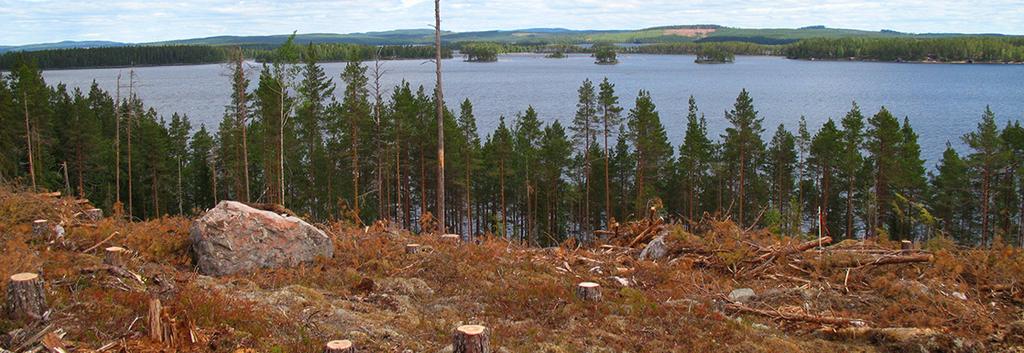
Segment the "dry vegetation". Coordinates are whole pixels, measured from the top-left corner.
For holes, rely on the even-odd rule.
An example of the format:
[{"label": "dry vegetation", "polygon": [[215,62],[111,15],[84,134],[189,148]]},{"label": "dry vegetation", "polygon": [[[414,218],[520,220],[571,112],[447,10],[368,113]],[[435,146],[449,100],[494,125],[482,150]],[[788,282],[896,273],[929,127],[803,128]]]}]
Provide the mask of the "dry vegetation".
[{"label": "dry vegetation", "polygon": [[[696,235],[674,225],[637,223],[624,227],[603,246],[532,249],[497,240],[485,240],[478,244],[461,244],[381,229],[365,231],[340,224],[322,225],[335,238],[335,256],[301,268],[262,271],[251,275],[211,278],[194,273],[188,257],[188,219],[170,218],[130,224],[107,218],[95,224],[74,221],[81,207],[70,200],[0,190],[0,232],[4,255],[0,260],[2,279],[19,272],[38,272],[45,278],[52,325],[68,333],[62,340],[75,351],[88,352],[102,348],[109,352],[205,351],[316,352],[330,339],[352,339],[364,352],[437,352],[448,346],[453,328],[464,323],[484,324],[492,329],[491,342],[497,351],[520,352],[896,352],[1015,351],[1024,338],[1020,313],[1024,258],[1017,249],[999,246],[990,251],[958,249],[940,239],[927,243],[922,251],[900,252],[899,244],[843,242],[819,250],[794,248],[801,240],[741,229],[729,222],[706,222],[694,228]],[[147,301],[154,296],[162,300],[175,324],[178,344],[172,348],[147,338]],[[666,234],[667,256],[656,261],[635,260],[640,247],[653,237],[647,233],[631,247],[618,245],[636,240],[638,232]],[[119,245],[133,252],[124,273],[97,270],[106,245]],[[38,218],[63,220],[68,230],[64,239],[32,239],[30,222]],[[573,298],[574,285],[584,280],[601,283],[603,300],[594,303]],[[742,303],[727,300],[731,290],[749,286],[758,294]],[[876,259],[925,254],[931,261],[886,264]],[[417,254],[406,254],[404,247],[409,241],[424,244]],[[0,321],[0,331],[6,332],[22,327],[18,322]],[[40,330],[39,324],[24,329]]]}]

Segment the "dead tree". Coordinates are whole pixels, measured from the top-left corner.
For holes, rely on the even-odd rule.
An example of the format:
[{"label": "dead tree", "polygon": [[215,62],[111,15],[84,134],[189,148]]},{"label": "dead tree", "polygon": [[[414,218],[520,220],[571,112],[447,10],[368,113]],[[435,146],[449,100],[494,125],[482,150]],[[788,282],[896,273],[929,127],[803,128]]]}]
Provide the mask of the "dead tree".
[{"label": "dead tree", "polygon": [[323,353],[354,353],[357,351],[354,345],[351,341],[347,340],[335,340],[327,343],[324,349]]},{"label": "dead tree", "polygon": [[444,144],[444,124],[443,107],[444,103],[442,85],[441,50],[441,31],[440,8],[440,0],[435,0],[435,53],[436,75],[436,111],[438,146],[437,154],[438,158],[437,187],[437,210],[436,214],[438,218],[438,232],[442,234],[446,233],[445,192],[445,167]]},{"label": "dead tree", "polygon": [[37,190],[36,178],[34,164],[34,157],[32,143],[30,121],[30,117],[28,109],[28,103],[27,92],[23,92],[23,110],[24,112],[26,140],[28,156],[28,164],[32,187],[33,192]]},{"label": "dead tree", "polygon": [[7,303],[5,309],[5,313],[7,318],[18,321],[31,321],[42,320],[48,308],[46,302],[43,281],[37,273],[18,273],[10,277],[10,281],[7,290]]},{"label": "dead tree", "polygon": [[486,327],[479,325],[465,325],[457,327],[453,335],[453,353],[490,353],[489,340],[489,333]]}]

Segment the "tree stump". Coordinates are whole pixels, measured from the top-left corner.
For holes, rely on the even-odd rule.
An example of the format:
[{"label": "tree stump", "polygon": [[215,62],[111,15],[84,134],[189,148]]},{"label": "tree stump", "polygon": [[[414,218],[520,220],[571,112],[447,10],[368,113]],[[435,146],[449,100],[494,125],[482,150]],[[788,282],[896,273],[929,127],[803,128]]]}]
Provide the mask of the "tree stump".
[{"label": "tree stump", "polygon": [[48,220],[40,219],[33,221],[32,226],[32,231],[34,236],[38,238],[44,238],[49,236],[51,227]]},{"label": "tree stump", "polygon": [[912,241],[908,240],[902,240],[901,243],[901,250],[904,251],[912,251],[914,247],[914,245]]},{"label": "tree stump", "polygon": [[127,254],[127,250],[121,247],[113,247],[107,247],[105,250],[105,256],[103,262],[106,266],[107,265],[114,267],[124,267],[125,258]]},{"label": "tree stump", "polygon": [[490,353],[489,340],[489,333],[486,327],[479,325],[465,325],[457,327],[453,335],[453,353]]},{"label": "tree stump", "polygon": [[327,343],[323,352],[326,353],[355,353],[356,349],[354,345],[351,341],[347,340],[334,340]]},{"label": "tree stump", "polygon": [[576,297],[582,300],[587,301],[599,301],[601,298],[600,286],[598,283],[590,282],[580,282],[576,287],[575,293]]},{"label": "tree stump", "polygon": [[413,243],[411,244],[407,244],[405,247],[405,253],[408,254],[416,254],[420,248],[420,244],[417,244]]},{"label": "tree stump", "polygon": [[83,212],[84,216],[87,220],[95,222],[101,220],[103,217],[103,213],[102,209],[96,208],[92,208],[94,209],[88,209]]},{"label": "tree stump", "polygon": [[157,342],[164,342],[164,332],[162,320],[162,316],[163,308],[160,299],[156,298],[149,299],[148,321],[149,325],[149,335],[151,339]]},{"label": "tree stump", "polygon": [[461,236],[457,234],[444,234],[440,236],[440,237],[443,242],[450,242],[457,243],[461,241]]},{"label": "tree stump", "polygon": [[10,277],[10,281],[7,290],[7,304],[5,310],[6,316],[13,320],[22,321],[34,321],[43,319],[44,315],[47,310],[47,306],[43,282],[39,275],[34,273],[18,273]]}]

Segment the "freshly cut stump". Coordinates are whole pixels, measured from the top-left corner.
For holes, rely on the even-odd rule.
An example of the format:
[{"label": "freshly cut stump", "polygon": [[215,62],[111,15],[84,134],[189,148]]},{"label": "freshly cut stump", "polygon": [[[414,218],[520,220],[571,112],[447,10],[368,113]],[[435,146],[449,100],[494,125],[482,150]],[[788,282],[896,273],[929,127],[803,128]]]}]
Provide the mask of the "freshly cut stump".
[{"label": "freshly cut stump", "polygon": [[352,342],[348,340],[335,340],[327,343],[324,350],[324,353],[352,353],[356,352],[356,349]]},{"label": "freshly cut stump", "polygon": [[8,318],[18,321],[32,321],[41,320],[47,310],[43,281],[38,274],[32,273],[19,273],[11,276],[7,291],[7,304],[5,308],[5,313]]},{"label": "freshly cut stump", "polygon": [[580,282],[576,287],[575,293],[577,298],[586,301],[599,301],[601,298],[600,286],[598,283],[590,282]]},{"label": "freshly cut stump", "polygon": [[32,226],[32,232],[35,237],[48,237],[50,233],[49,221],[44,219],[41,219],[33,221]]},{"label": "freshly cut stump", "polygon": [[416,254],[420,248],[420,244],[416,244],[414,243],[412,244],[407,244],[405,247],[405,252],[408,254]]},{"label": "freshly cut stump", "polygon": [[123,267],[124,265],[127,250],[121,247],[107,247],[105,250],[105,256],[103,262],[106,265],[117,267]]},{"label": "freshly cut stump", "polygon": [[92,208],[94,209],[89,209],[84,211],[83,213],[85,218],[86,219],[90,221],[98,221],[102,219],[103,217],[103,213],[102,209],[96,208]]},{"label": "freshly cut stump", "polygon": [[444,234],[440,236],[441,240],[445,242],[453,242],[457,243],[461,241],[461,236],[457,234]]},{"label": "freshly cut stump", "polygon": [[479,325],[465,325],[457,327],[453,335],[453,353],[490,353],[489,340],[489,333],[486,327]]},{"label": "freshly cut stump", "polygon": [[901,250],[904,251],[912,251],[914,247],[914,245],[912,241],[906,240],[902,240],[901,243]]}]

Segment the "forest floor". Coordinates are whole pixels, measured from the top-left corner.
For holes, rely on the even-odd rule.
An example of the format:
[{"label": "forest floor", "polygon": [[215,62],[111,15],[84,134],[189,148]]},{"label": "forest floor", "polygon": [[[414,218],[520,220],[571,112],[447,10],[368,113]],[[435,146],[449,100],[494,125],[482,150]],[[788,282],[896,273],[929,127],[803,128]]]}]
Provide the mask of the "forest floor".
[{"label": "forest floor", "polygon": [[[740,228],[729,222],[709,221],[693,227],[693,235],[679,226],[639,222],[625,227],[605,244],[586,247],[529,248],[494,239],[472,244],[442,241],[440,237],[389,230],[359,229],[338,223],[320,226],[335,240],[335,256],[306,266],[215,278],[196,274],[188,254],[189,219],[175,217],[132,223],[106,218],[96,223],[75,220],[82,207],[70,199],[0,190],[0,274],[5,279],[18,272],[37,272],[43,277],[51,313],[47,324],[26,325],[0,319],[0,332],[21,332],[0,337],[0,348],[39,347],[24,337],[31,333],[56,329],[68,351],[145,352],[175,351],[216,352],[319,352],[329,339],[350,339],[364,352],[437,352],[449,350],[452,330],[463,323],[487,325],[495,352],[1024,352],[1023,293],[1024,253],[1002,245],[990,250],[960,249],[942,240],[931,241],[918,250],[900,251],[898,243],[845,241],[820,248],[799,247],[801,240]],[[175,329],[175,343],[159,343],[149,339],[147,314],[149,298],[160,298]],[[63,222],[67,232],[61,239],[33,239],[30,223],[37,218]],[[132,256],[121,271],[103,271],[102,248],[114,245],[130,249]],[[657,260],[637,260],[641,248],[655,230],[666,237],[667,253]],[[603,291],[601,301],[576,300],[573,288],[581,281],[599,282]],[[729,296],[737,288],[752,288],[754,296]],[[406,243],[424,244],[417,254],[405,254]]]}]

